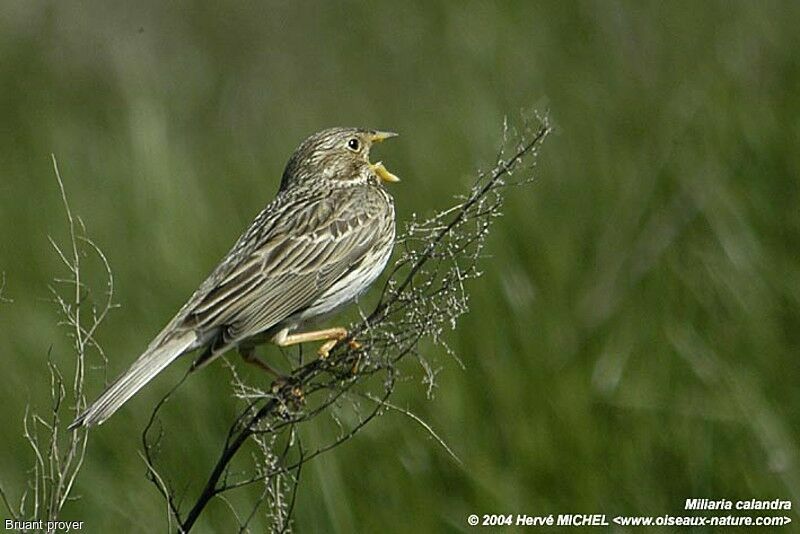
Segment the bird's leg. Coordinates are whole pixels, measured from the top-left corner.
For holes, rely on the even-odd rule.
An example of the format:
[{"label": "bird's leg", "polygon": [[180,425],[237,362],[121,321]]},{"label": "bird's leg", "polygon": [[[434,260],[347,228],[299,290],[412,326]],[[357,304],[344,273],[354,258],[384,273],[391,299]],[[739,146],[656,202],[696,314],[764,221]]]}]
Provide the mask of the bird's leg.
[{"label": "bird's leg", "polygon": [[238,350],[244,361],[261,369],[271,374],[276,377],[271,386],[272,393],[276,393],[285,387],[290,382],[290,378],[277,370],[259,358],[255,353],[255,346],[249,345],[247,346],[240,346]]},{"label": "bird's leg", "polygon": [[[284,335],[275,340],[276,344],[282,347],[313,341],[325,341],[318,350],[318,353],[321,358],[325,359],[338,342],[344,339],[348,336],[348,331],[342,327],[333,327],[333,328],[301,333]],[[350,341],[351,348],[357,348],[361,346],[354,341]]]},{"label": "bird's leg", "polygon": [[261,369],[271,374],[280,379],[285,379],[284,375],[258,357],[255,352],[255,346],[247,345],[249,346],[240,346],[238,351],[244,361]]}]

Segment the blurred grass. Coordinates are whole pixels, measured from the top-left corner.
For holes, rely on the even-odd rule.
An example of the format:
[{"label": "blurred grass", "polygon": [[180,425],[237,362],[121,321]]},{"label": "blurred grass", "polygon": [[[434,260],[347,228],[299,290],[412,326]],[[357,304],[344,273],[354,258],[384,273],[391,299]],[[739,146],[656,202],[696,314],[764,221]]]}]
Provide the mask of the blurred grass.
[{"label": "blurred grass", "polygon": [[[434,401],[425,400],[421,369],[408,364],[408,380],[396,400],[428,421],[465,462],[458,467],[431,439],[401,416],[388,413],[347,445],[319,459],[305,474],[296,516],[300,532],[465,531],[467,513],[679,513],[686,497],[800,499],[797,441],[800,424],[800,157],[800,35],[797,3],[516,2],[298,3],[68,3],[4,1],[0,25],[0,263],[13,303],[0,303],[0,369],[7,383],[0,423],[6,429],[0,466],[4,487],[20,489],[30,457],[20,433],[25,404],[47,407],[46,354],[69,358],[46,288],[59,267],[45,236],[63,237],[64,224],[48,154],[56,154],[74,207],[114,267],[121,306],[100,334],[116,375],[132,360],[203,278],[275,191],[285,160],[304,135],[330,125],[361,125],[397,130],[403,136],[381,148],[379,157],[405,181],[394,188],[401,219],[442,206],[495,158],[503,117],[533,105],[549,109],[558,129],[542,151],[539,182],[512,197],[492,239],[485,278],[472,286],[472,310],[452,336],[466,371],[443,354],[429,354],[442,368]],[[94,434],[70,519],[84,520],[92,531],[148,532],[164,519],[164,507],[147,481],[136,448],[149,408],[183,370],[175,368]],[[223,366],[214,366],[193,378],[172,402],[167,423],[186,439],[173,454],[187,463],[187,479],[196,482],[206,475],[234,409]],[[229,514],[221,504],[211,508],[201,531],[223,531]]]}]

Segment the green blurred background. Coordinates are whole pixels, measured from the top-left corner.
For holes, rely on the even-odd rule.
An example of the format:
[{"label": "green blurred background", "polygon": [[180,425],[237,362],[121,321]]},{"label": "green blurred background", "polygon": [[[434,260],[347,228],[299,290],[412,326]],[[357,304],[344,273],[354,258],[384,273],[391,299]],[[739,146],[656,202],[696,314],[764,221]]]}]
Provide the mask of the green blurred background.
[{"label": "green blurred background", "polygon": [[[46,288],[54,276],[65,276],[46,237],[65,238],[64,219],[49,154],[57,155],[73,207],[112,264],[120,305],[100,332],[112,375],[122,371],[195,288],[275,191],[285,160],[310,132],[333,125],[363,125],[401,132],[376,155],[404,180],[394,188],[400,220],[448,205],[479,168],[493,165],[504,117],[532,107],[550,111],[556,130],[542,149],[536,184],[513,194],[489,242],[484,278],[471,285],[472,309],[450,339],[467,368],[432,350],[427,355],[440,369],[434,400],[426,399],[421,366],[409,361],[395,401],[428,421],[464,462],[458,466],[421,428],[399,414],[386,414],[351,441],[306,468],[295,514],[298,532],[466,532],[469,513],[530,513],[681,514],[686,497],[788,499],[800,507],[800,362],[800,5],[794,2],[245,2],[194,4],[183,2],[58,2],[5,0],[0,7],[0,259],[12,303],[0,303],[0,371],[2,378],[0,481],[18,497],[32,458],[21,434],[26,403],[46,411],[49,391],[46,358],[69,362],[69,346]],[[68,505],[63,518],[86,521],[85,532],[155,532],[165,525],[165,505],[145,477],[138,437],[154,403],[181,374],[186,364],[178,364],[93,435],[76,491],[83,498]],[[225,367],[215,364],[186,383],[164,413],[188,481],[195,484],[208,474],[235,408]],[[232,520],[220,502],[203,517],[198,532],[226,532]],[[103,374],[91,373],[90,393],[99,392]]]}]

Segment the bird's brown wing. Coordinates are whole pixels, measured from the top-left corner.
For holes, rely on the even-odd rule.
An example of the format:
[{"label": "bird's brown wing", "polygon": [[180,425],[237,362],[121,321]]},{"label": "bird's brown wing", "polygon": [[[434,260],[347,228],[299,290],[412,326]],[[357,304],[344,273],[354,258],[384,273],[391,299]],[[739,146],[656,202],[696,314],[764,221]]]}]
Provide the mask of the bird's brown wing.
[{"label": "bird's brown wing", "polygon": [[290,316],[312,305],[322,293],[359,262],[379,238],[385,227],[384,210],[360,197],[328,195],[323,205],[316,199],[272,215],[273,225],[264,233],[258,236],[258,243],[241,247],[241,260],[229,264],[225,271],[211,276],[203,292],[193,298],[182,325],[203,332],[219,331],[220,337],[215,344],[221,349],[269,329]]}]

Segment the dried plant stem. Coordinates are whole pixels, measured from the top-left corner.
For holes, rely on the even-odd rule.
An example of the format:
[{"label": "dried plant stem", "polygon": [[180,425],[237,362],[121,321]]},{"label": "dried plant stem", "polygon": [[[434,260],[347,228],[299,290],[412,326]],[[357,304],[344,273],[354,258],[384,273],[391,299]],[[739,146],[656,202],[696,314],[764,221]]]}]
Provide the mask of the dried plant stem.
[{"label": "dried plant stem", "polygon": [[[56,277],[49,289],[60,318],[59,325],[67,327],[67,335],[72,339],[72,356],[73,374],[71,385],[65,381],[59,366],[55,361],[52,353],[48,354],[51,405],[47,416],[40,415],[28,406],[23,419],[23,434],[33,452],[34,460],[27,489],[21,495],[17,508],[13,507],[6,493],[1,490],[2,499],[15,521],[55,522],[70,499],[87,450],[87,435],[86,431],[68,432],[61,423],[64,406],[74,411],[66,416],[70,419],[85,406],[84,387],[86,359],[93,349],[106,362],[102,348],[96,339],[96,333],[113,307],[114,281],[109,262],[99,247],[87,237],[82,221],[73,214],[56,159],[52,155],[52,163],[66,217],[68,232],[68,246],[62,247],[52,238],[48,239],[67,272],[67,277]],[[82,262],[91,258],[97,259],[105,273],[104,297],[98,305],[93,304],[91,288],[82,280]],[[4,276],[0,288],[4,286]]]}]

